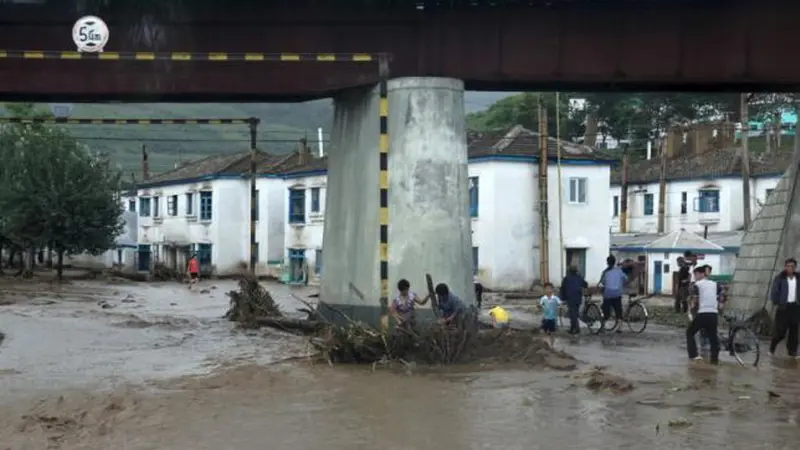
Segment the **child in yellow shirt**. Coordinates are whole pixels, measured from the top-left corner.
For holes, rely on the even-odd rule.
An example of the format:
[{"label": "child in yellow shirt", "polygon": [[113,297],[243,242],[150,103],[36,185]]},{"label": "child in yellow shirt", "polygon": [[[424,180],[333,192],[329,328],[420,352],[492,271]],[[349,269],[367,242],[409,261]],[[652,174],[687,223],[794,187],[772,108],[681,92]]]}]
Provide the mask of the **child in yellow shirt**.
[{"label": "child in yellow shirt", "polygon": [[493,324],[495,328],[501,328],[505,329],[509,328],[509,322],[510,320],[508,311],[503,308],[499,306],[494,306],[489,312],[489,314],[492,319]]}]

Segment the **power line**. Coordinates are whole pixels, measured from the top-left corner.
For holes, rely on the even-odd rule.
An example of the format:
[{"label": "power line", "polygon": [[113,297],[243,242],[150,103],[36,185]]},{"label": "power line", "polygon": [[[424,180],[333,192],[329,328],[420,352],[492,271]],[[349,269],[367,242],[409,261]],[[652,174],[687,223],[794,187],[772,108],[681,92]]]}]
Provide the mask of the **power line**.
[{"label": "power line", "polygon": [[[188,144],[195,143],[234,143],[239,142],[250,143],[249,139],[242,138],[240,139],[199,139],[185,138],[181,139],[177,138],[134,138],[112,137],[90,136],[73,136],[74,139],[79,140],[115,141],[128,142],[184,142]],[[269,143],[298,143],[298,139],[257,139],[256,142]],[[329,140],[324,140],[321,142],[329,142]]]}]

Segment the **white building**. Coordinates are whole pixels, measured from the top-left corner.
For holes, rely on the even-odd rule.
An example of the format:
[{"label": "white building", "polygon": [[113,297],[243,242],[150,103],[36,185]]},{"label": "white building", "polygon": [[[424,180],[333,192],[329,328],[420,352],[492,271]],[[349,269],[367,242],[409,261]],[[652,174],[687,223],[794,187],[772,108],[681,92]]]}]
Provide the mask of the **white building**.
[{"label": "white building", "polygon": [[[183,271],[190,253],[196,253],[203,272],[224,275],[235,273],[248,264],[250,245],[250,182],[248,175],[250,160],[249,152],[209,157],[158,175],[138,185],[137,198],[127,209],[137,212],[139,218],[137,264],[138,270],[148,270],[155,263]],[[285,158],[258,153],[256,235],[257,273],[263,275],[270,274],[270,266],[279,264],[283,257],[284,235],[283,217],[268,211],[283,211],[286,191],[283,180],[272,173],[272,168],[284,162]]]},{"label": "white building", "polygon": [[[540,278],[540,233],[538,166],[538,134],[518,126],[505,135],[498,137],[470,136],[469,148],[470,207],[473,220],[473,262],[477,278],[487,287],[497,289],[525,289]],[[564,142],[561,175],[563,201],[559,202],[559,173],[556,163],[556,140],[550,138],[548,177],[549,251],[547,256],[550,279],[557,284],[570,260],[592,282],[598,281],[608,255],[610,219],[605,212],[609,201],[610,162],[591,158],[586,147]],[[288,272],[287,281],[303,282],[302,266],[306,266],[312,282],[324,270],[317,262],[323,250],[326,172],[323,160],[314,160],[309,165],[282,172],[289,193],[286,212],[286,259],[295,269]],[[558,220],[563,216],[563,229]],[[561,244],[563,231],[563,251]]]},{"label": "white building", "polygon": [[673,294],[674,277],[679,268],[676,261],[687,251],[697,255],[699,265],[711,265],[714,275],[732,275],[735,266],[736,252],[743,232],[716,233],[708,235],[708,239],[690,231],[675,231],[665,235],[647,234],[638,234],[613,235],[611,251],[619,261],[627,259],[644,262],[645,293],[669,295]]},{"label": "white building", "polygon": [[[738,149],[727,149],[668,160],[666,174],[665,233],[682,230],[700,233],[736,231],[744,227],[744,206],[740,159]],[[659,197],[659,158],[629,165],[627,233],[654,233],[658,231]],[[751,160],[751,210],[753,219],[788,166],[792,155],[787,152],[775,153]],[[621,203],[621,174],[618,168],[612,175],[610,209],[612,232],[621,232],[619,218]]]}]

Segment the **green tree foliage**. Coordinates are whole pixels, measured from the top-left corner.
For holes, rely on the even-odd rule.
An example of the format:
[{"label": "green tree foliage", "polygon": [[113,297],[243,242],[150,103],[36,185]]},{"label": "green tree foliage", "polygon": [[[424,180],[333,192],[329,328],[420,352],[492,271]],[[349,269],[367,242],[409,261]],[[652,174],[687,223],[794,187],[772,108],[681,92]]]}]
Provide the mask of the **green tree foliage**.
[{"label": "green tree foliage", "polygon": [[[556,108],[556,93],[523,93],[504,98],[496,102],[484,111],[468,114],[467,119],[467,125],[470,130],[485,132],[505,132],[515,125],[521,125],[533,131],[538,131],[538,107],[540,95],[547,110],[548,128],[548,135],[555,137],[557,133]],[[570,108],[570,94],[560,94],[558,112],[561,118],[561,137],[570,137],[581,135],[583,131],[583,117],[576,116]]]},{"label": "green tree foliage", "polygon": [[[0,233],[7,240],[22,248],[31,249],[49,246],[58,253],[58,268],[60,277],[64,255],[84,253],[98,254],[112,247],[123,226],[121,220],[122,208],[118,197],[121,186],[120,173],[112,169],[106,158],[93,154],[62,129],[42,125],[23,124],[4,127],[0,132],[0,204]],[[15,115],[31,111],[14,111]]]}]

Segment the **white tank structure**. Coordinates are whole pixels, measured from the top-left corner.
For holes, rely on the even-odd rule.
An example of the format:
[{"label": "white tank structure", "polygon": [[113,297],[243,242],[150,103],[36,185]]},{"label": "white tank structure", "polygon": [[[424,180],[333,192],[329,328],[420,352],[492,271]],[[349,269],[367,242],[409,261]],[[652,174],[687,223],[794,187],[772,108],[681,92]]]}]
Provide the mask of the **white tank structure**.
[{"label": "white tank structure", "polygon": [[798,181],[797,172],[799,157],[796,151],[791,165],[784,174],[761,210],[754,220],[742,239],[729,294],[728,314],[732,314],[741,320],[762,320],[765,311],[769,316],[769,323],[762,323],[770,326],[774,311],[769,296],[772,279],[783,267],[785,259],[800,256],[800,195],[798,195]]}]

